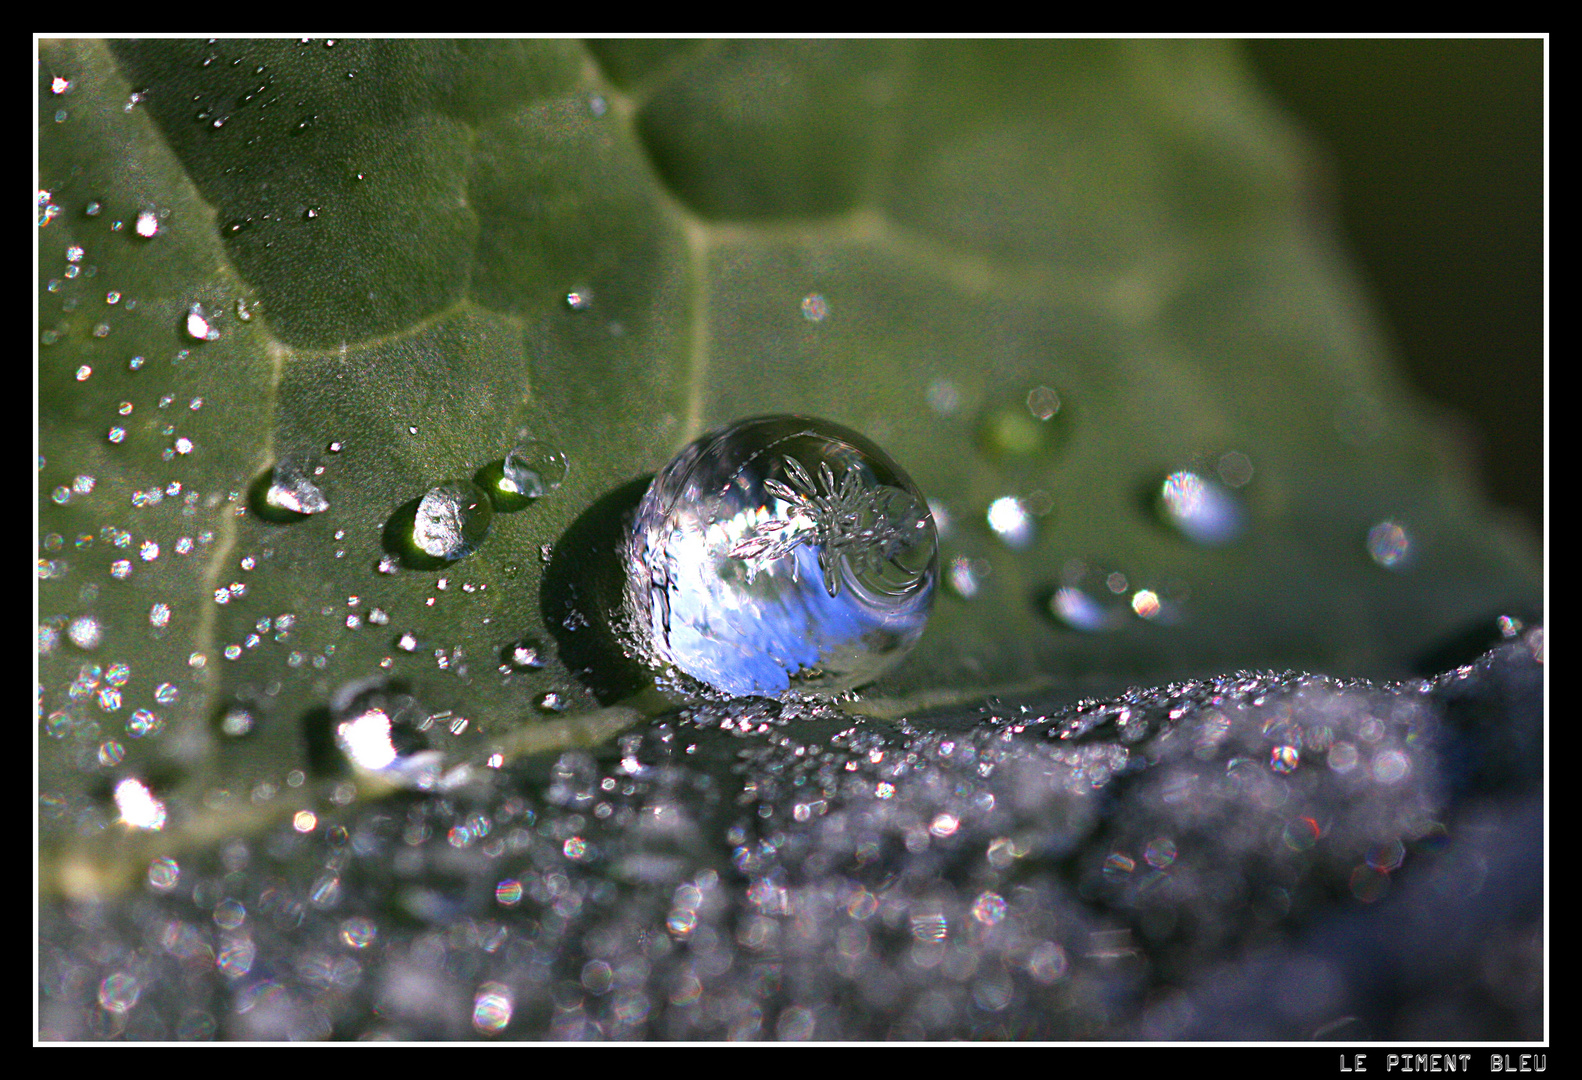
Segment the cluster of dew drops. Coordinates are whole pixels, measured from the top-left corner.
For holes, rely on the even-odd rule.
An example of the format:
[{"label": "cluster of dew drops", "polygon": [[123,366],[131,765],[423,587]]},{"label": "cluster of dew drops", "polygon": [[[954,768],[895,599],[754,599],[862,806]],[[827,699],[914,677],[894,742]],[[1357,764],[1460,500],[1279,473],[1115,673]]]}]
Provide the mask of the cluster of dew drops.
[{"label": "cluster of dew drops", "polygon": [[[1118,565],[1104,558],[1071,556],[1058,563],[1059,577],[1045,590],[1044,611],[1057,624],[1086,634],[1116,631],[1137,623],[1173,624],[1187,619],[1192,590],[1188,582]],[[1152,484],[1151,510],[1161,526],[1194,546],[1208,549],[1231,548],[1245,540],[1253,524],[1247,493],[1255,474],[1254,460],[1241,449],[1227,449],[1167,473]],[[1021,403],[988,410],[981,420],[976,441],[984,452],[1003,463],[1033,457],[1069,437],[1072,425],[1069,394],[1043,384],[1030,389]],[[931,499],[929,506],[946,549],[943,576],[949,590],[962,600],[973,600],[991,588],[996,556],[964,528],[952,506]],[[982,509],[981,526],[1004,552],[1033,550],[1047,530],[1041,522],[1056,510],[1054,498],[1043,488],[1032,486],[995,497]],[[1370,564],[1395,573],[1411,569],[1418,555],[1413,535],[1402,520],[1387,517],[1370,527],[1358,546]],[[1347,399],[1335,411],[1336,434],[1347,443],[1366,445],[1379,435],[1378,405],[1371,400]],[[938,417],[951,418],[963,412],[965,394],[954,381],[942,377],[929,383],[924,394],[928,408]],[[1370,425],[1359,422],[1359,413],[1375,419]]]},{"label": "cluster of dew drops", "polygon": [[[162,680],[140,708],[130,662],[96,663],[112,634],[103,617],[92,609],[107,583],[94,578],[77,589],[78,614],[42,616],[35,645],[41,656],[68,649],[86,658],[55,709],[40,718],[47,737],[95,740],[91,755],[98,767],[113,769],[126,760],[129,740],[149,740],[166,730],[166,712],[182,693],[174,683]],[[124,581],[163,558],[201,557],[215,542],[215,529],[191,528],[178,537],[135,536],[135,530],[108,523],[94,532],[46,532],[41,538],[36,572],[41,582],[81,581],[87,568],[107,550],[109,581]],[[419,499],[411,536],[413,549],[445,564],[470,554],[488,537],[492,500],[470,480],[439,483]],[[524,437],[503,457],[494,494],[512,508],[521,508],[559,488],[569,470],[565,454],[549,442]],[[321,485],[326,466],[299,456],[284,455],[264,479],[261,502],[276,522],[306,519],[332,509]],[[131,510],[174,505],[186,519],[228,504],[241,514],[246,500],[240,491],[201,493],[185,480],[175,479],[132,492]],[[100,199],[89,199],[79,207],[82,221],[141,242],[155,242],[172,228],[169,211],[147,205],[116,217]],[[60,314],[74,317],[84,304],[83,287],[101,276],[89,249],[92,241],[74,239],[65,246],[62,273],[47,280],[46,294],[60,296]],[[169,360],[175,366],[200,362],[202,345],[220,340],[224,318],[213,304],[195,301],[185,306],[177,330],[179,346]],[[156,429],[169,441],[161,450],[162,461],[178,464],[200,449],[193,436],[179,431],[180,416],[204,409],[204,397],[165,394],[154,405],[171,420]],[[128,775],[114,787],[121,822],[154,831],[165,826],[166,808],[143,781]],[[231,661],[267,640],[287,642],[299,628],[297,613],[262,618],[241,640],[223,645],[222,656]],[[59,508],[93,499],[102,506],[107,487],[87,471],[45,487],[40,495]],[[248,596],[246,574],[274,553],[267,548],[236,559],[237,579],[215,583],[214,603],[227,605]],[[509,643],[501,652],[501,672],[533,671],[545,666],[541,646],[530,638]],[[112,446],[131,447],[133,415],[146,406],[129,399],[116,402],[103,439]],[[106,315],[91,328],[93,339],[112,338],[111,314],[138,312],[140,299],[108,286],[101,295]],[[151,602],[145,620],[157,639],[181,628],[179,604],[162,599]],[[347,629],[389,624],[389,612],[349,595],[343,621]],[[225,712],[218,725],[223,736],[242,737],[253,729],[252,711],[240,705]],[[66,213],[53,190],[38,189],[38,228],[46,229]],[[293,649],[285,664],[323,669],[335,650],[332,642],[314,656]],[[68,324],[46,322],[38,339],[45,350],[67,338]],[[254,319],[258,305],[242,297],[234,302],[234,318],[243,324]],[[567,308],[587,311],[593,296],[584,290],[566,295]],[[404,632],[392,638],[397,651],[419,652],[417,636]],[[73,381],[84,384],[94,377],[98,358],[71,371]],[[440,669],[458,666],[460,650],[435,649]],[[125,360],[125,371],[134,375],[150,368],[148,355],[135,355]],[[565,696],[550,692],[537,703],[542,711],[563,710]],[[186,657],[189,669],[200,672],[212,659],[199,650]],[[55,77],[50,90],[60,96],[75,88],[69,77]],[[46,793],[44,808],[64,814],[66,799]],[[380,573],[396,573],[397,561],[387,555],[376,566]],[[124,729],[109,733],[100,719],[124,718]],[[146,91],[133,91],[124,107],[129,111],[145,99]],[[40,474],[51,468],[54,454],[39,454]],[[334,440],[324,449],[339,454],[344,444]],[[441,592],[451,585],[443,575],[435,583]],[[462,583],[463,592],[485,588]]]}]

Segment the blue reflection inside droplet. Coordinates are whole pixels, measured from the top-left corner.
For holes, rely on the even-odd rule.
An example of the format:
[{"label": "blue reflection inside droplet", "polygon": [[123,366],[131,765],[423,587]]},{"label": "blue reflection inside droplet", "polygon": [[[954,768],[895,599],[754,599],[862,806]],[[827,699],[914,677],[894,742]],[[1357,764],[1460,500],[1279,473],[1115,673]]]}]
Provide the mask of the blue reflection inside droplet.
[{"label": "blue reflection inside droplet", "polygon": [[937,565],[937,542],[925,500],[907,476],[878,448],[848,428],[802,417],[760,417],[708,436],[691,445],[657,476],[637,513],[628,562],[628,604],[638,647],[655,665],[670,665],[728,695],[777,695],[790,689],[841,690],[870,681],[900,659],[921,634],[932,601]]}]

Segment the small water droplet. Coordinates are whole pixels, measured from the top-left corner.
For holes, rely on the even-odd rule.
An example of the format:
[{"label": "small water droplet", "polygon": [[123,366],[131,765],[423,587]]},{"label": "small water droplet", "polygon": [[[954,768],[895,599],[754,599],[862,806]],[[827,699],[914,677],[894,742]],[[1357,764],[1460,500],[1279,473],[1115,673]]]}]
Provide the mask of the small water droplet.
[{"label": "small water droplet", "polygon": [[980,420],[976,435],[979,446],[988,454],[1006,464],[1035,455],[1049,455],[1062,448],[1069,438],[1073,427],[1069,396],[1048,386],[1040,385],[1030,390],[1022,400],[1002,401],[988,409]]},{"label": "small water droplet", "polygon": [[444,759],[442,753],[431,746],[430,736],[438,726],[413,697],[379,686],[369,687],[355,684],[339,692],[333,707],[335,741],[340,750],[355,767],[408,787],[427,789],[438,783]]},{"label": "small water droplet", "polygon": [[54,76],[51,81],[51,94],[58,95],[64,94],[70,90],[73,84],[66,78],[62,76]]},{"label": "small water droplet", "polygon": [[1023,500],[1010,496],[1005,496],[994,500],[990,505],[986,515],[987,523],[992,532],[1009,547],[1018,550],[1028,547],[1034,538],[1033,516]]},{"label": "small water droplet", "polygon": [[1066,625],[1077,630],[1090,633],[1116,629],[1120,624],[1113,607],[1102,603],[1086,592],[1074,586],[1066,585],[1056,590],[1050,601],[1050,611],[1052,615]]},{"label": "small water droplet", "polygon": [[67,636],[74,645],[85,651],[96,649],[102,643],[103,635],[101,624],[97,618],[91,615],[75,618],[68,624]]},{"label": "small water droplet", "polygon": [[329,502],[311,478],[309,463],[304,459],[291,454],[281,458],[269,473],[262,497],[263,506],[274,515],[285,514],[305,516],[324,512],[329,509]]},{"label": "small water droplet", "polygon": [[1408,532],[1397,522],[1386,520],[1375,525],[1368,534],[1366,546],[1370,558],[1381,567],[1394,570],[1404,569],[1411,563],[1412,545]]},{"label": "small water droplet", "polygon": [[545,661],[542,645],[536,639],[528,638],[506,647],[502,652],[502,657],[511,668],[520,671],[538,670],[544,667]]},{"label": "small water droplet", "polygon": [[452,562],[475,552],[487,538],[492,523],[493,511],[487,496],[474,484],[466,480],[453,480],[436,486],[423,496],[416,510],[411,539],[420,552],[434,558]]},{"label": "small water droplet", "polygon": [[1219,546],[1239,540],[1247,527],[1247,515],[1241,500],[1232,492],[1217,482],[1205,479],[1194,472],[1182,470],[1169,475],[1159,489],[1158,504],[1163,519],[1188,539],[1205,546]]},{"label": "small water droplet", "polygon": [[1151,589],[1138,589],[1133,595],[1131,601],[1131,607],[1137,616],[1146,620],[1153,620],[1158,618],[1164,609],[1158,593]]},{"label": "small water droplet", "polygon": [[117,784],[114,791],[114,799],[120,816],[118,821],[131,827],[154,831],[162,830],[166,821],[167,813],[165,805],[155,796],[143,782],[134,778],[125,778]]},{"label": "small water droplet", "polygon": [[537,439],[529,439],[520,443],[506,455],[499,487],[504,493],[530,499],[539,499],[560,487],[570,470],[566,455],[552,444]]},{"label": "small water droplet", "polygon": [[472,1024],[480,1034],[491,1036],[499,1033],[510,1023],[514,1009],[514,995],[508,986],[496,982],[485,982],[479,986],[474,998],[472,1016]]},{"label": "small water droplet", "polygon": [[779,694],[787,689],[842,690],[870,681],[899,660],[921,635],[933,598],[937,567],[937,539],[925,499],[903,470],[870,440],[837,424],[796,416],[767,416],[739,422],[693,442],[657,475],[638,508],[627,558],[627,606],[638,638],[630,644],[654,666],[671,665],[708,686],[730,694]]},{"label": "small water droplet", "polygon": [[951,560],[946,572],[946,580],[954,592],[965,599],[970,599],[980,593],[984,582],[990,571],[990,563],[984,559],[972,559],[965,556],[959,556]]},{"label": "small water droplet", "polygon": [[[121,972],[117,972],[104,978],[98,988],[97,999],[101,1008],[113,1014],[124,1015],[134,1007],[141,997],[142,985],[134,975]],[[119,801],[120,792],[118,788],[117,795]],[[126,782],[136,784],[136,780]]]},{"label": "small water droplet", "polygon": [[811,322],[816,323],[824,321],[830,314],[830,307],[824,296],[818,293],[811,293],[802,299],[800,306],[804,318]]},{"label": "small water droplet", "polygon": [[593,295],[591,291],[585,289],[568,292],[565,297],[565,301],[568,308],[575,312],[582,312],[591,308],[593,301]]},{"label": "small water droplet", "polygon": [[134,229],[138,236],[145,239],[153,238],[159,232],[160,226],[158,216],[152,211],[144,210],[139,212],[135,220]]},{"label": "small water droplet", "polygon": [[136,739],[146,738],[156,736],[163,730],[165,725],[163,720],[148,709],[138,709],[133,712],[126,725],[129,736]]},{"label": "small water droplet", "polygon": [[250,709],[240,704],[235,704],[224,710],[219,719],[218,725],[221,732],[228,737],[237,738],[244,736],[251,732],[255,725],[255,717]]},{"label": "small water droplet", "polygon": [[1054,390],[1046,386],[1038,386],[1029,392],[1026,401],[1029,413],[1039,421],[1049,421],[1060,411],[1062,404],[1059,394]]},{"label": "small water droplet", "polygon": [[218,331],[212,324],[203,306],[195,303],[191,305],[185,318],[185,332],[192,339],[198,341],[210,341],[217,340],[220,335]]}]

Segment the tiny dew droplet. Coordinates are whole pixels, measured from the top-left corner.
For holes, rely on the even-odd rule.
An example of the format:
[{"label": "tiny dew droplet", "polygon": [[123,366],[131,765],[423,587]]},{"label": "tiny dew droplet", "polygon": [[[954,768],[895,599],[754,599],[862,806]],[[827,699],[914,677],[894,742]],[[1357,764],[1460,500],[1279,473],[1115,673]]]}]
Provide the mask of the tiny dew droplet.
[{"label": "tiny dew droplet", "polygon": [[988,408],[979,421],[976,436],[979,447],[988,455],[1004,464],[1039,455],[1050,455],[1060,450],[1071,437],[1072,415],[1068,396],[1042,384],[1033,388],[1021,399],[1002,400]]},{"label": "tiny dew droplet", "polygon": [[840,425],[807,417],[782,415],[751,418],[707,435],[685,448],[655,478],[638,508],[626,554],[626,603],[631,647],[654,667],[670,667],[727,695],[773,695],[792,689],[834,693],[870,682],[901,659],[921,635],[932,603],[937,572],[937,537],[925,498],[901,467],[867,438]]},{"label": "tiny dew droplet", "polygon": [[135,220],[134,229],[138,236],[145,239],[153,238],[159,231],[160,226],[158,216],[152,211],[145,210],[139,212]]},{"label": "tiny dew droplet", "polygon": [[1038,386],[1029,392],[1027,399],[1027,406],[1031,415],[1039,421],[1049,421],[1062,407],[1060,396],[1056,391],[1046,386]]},{"label": "tiny dew droplet", "polygon": [[487,538],[492,523],[493,511],[487,496],[469,480],[452,480],[436,486],[423,496],[416,509],[411,539],[419,552],[436,559],[453,561],[475,552]]},{"label": "tiny dew droplet", "polygon": [[1412,541],[1406,530],[1397,522],[1386,520],[1378,523],[1368,533],[1366,545],[1369,556],[1379,566],[1393,570],[1405,569],[1410,565],[1412,553]]},{"label": "tiny dew droplet", "polygon": [[816,323],[824,321],[830,315],[830,307],[824,296],[818,293],[811,293],[804,297],[800,306],[802,314],[806,320]]},{"label": "tiny dew droplet", "polygon": [[1068,559],[1062,570],[1061,583],[1049,598],[1047,607],[1050,615],[1058,622],[1071,629],[1084,633],[1098,633],[1118,630],[1126,624],[1128,606],[1124,597],[1130,586],[1127,576],[1119,571],[1107,571],[1079,559]]},{"label": "tiny dew droplet", "polygon": [[252,711],[243,705],[237,704],[225,710],[219,718],[218,725],[223,734],[232,738],[239,738],[248,734],[254,729],[255,719]]}]

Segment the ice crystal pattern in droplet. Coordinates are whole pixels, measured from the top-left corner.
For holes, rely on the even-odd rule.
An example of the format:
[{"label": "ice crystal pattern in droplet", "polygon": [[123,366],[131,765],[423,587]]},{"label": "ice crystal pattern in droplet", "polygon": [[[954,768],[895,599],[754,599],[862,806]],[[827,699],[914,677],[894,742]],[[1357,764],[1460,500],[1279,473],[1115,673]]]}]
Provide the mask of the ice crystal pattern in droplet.
[{"label": "ice crystal pattern in droplet", "polygon": [[693,442],[657,475],[638,508],[628,553],[627,612],[636,649],[657,667],[672,666],[709,687],[733,695],[836,691],[869,683],[902,658],[921,635],[933,598],[937,569],[937,537],[925,498],[904,471],[879,448],[856,432],[825,421],[795,416],[766,416],[740,422]]}]

